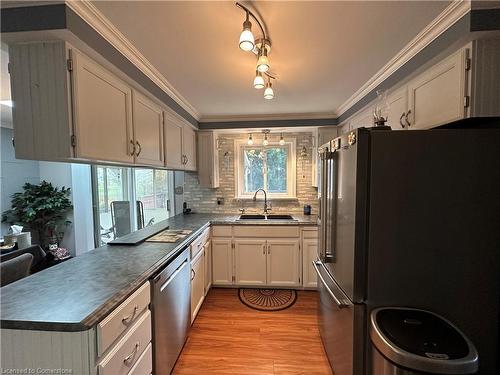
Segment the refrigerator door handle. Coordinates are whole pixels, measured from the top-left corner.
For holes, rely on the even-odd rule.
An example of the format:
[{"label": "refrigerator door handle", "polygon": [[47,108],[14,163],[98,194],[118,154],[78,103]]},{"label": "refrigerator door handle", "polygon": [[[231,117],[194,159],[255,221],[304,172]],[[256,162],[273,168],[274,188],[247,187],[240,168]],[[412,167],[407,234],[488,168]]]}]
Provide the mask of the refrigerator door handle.
[{"label": "refrigerator door handle", "polygon": [[350,307],[352,304],[344,299],[340,300],[333,292],[328,286],[319,269],[319,266],[323,266],[322,265],[320,261],[313,261],[312,263],[315,270],[320,280],[332,298],[340,309]]},{"label": "refrigerator door handle", "polygon": [[335,241],[336,219],[336,207],[337,191],[336,187],[337,183],[336,168],[335,157],[336,159],[336,148],[334,150],[326,153],[325,158],[327,159],[326,164],[326,173],[327,179],[325,188],[326,192],[325,207],[326,214],[325,237],[324,262],[335,263],[336,259],[335,254]]}]

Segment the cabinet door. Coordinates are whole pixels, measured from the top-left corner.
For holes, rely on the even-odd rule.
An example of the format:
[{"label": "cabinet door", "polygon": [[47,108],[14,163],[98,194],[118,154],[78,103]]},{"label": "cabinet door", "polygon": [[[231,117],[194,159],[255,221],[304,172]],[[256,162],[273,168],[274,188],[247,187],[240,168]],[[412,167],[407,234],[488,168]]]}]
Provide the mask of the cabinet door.
[{"label": "cabinet door", "polygon": [[134,134],[136,150],[136,163],[141,164],[159,166],[164,166],[163,128],[163,110],[159,105],[145,96],[135,90],[133,93],[133,114]]},{"label": "cabinet door", "polygon": [[235,280],[237,285],[266,285],[266,241],[257,239],[237,239],[235,242]]},{"label": "cabinet door", "polygon": [[196,171],[196,134],[194,130],[188,125],[184,124],[183,129],[183,152],[185,159],[184,165],[184,169],[192,171]]},{"label": "cabinet door", "polygon": [[299,276],[300,261],[299,254],[299,239],[288,240],[286,239],[274,239],[272,240],[267,240],[267,250],[268,254],[267,267],[267,285],[272,286],[298,286],[300,281]]},{"label": "cabinet door", "polygon": [[133,148],[132,115],[132,92],[130,87],[96,63],[83,55],[73,51],[74,66],[73,71],[73,101],[74,121],[76,140],[76,157],[86,159],[98,161],[125,162],[130,163],[134,161]]},{"label": "cabinet door", "polygon": [[409,129],[422,129],[431,128],[442,124],[460,119],[465,117],[464,99],[466,82],[465,81],[466,74],[465,65],[465,50],[460,50],[455,53],[417,77],[408,83],[409,103]]},{"label": "cabinet door", "polygon": [[211,242],[210,240],[204,245],[204,249],[205,273],[205,295],[207,295],[210,288],[212,284],[212,259]]},{"label": "cabinet door", "polygon": [[204,253],[202,250],[191,262],[191,323],[193,322],[203,302],[204,298],[204,290],[205,286],[204,275]]},{"label": "cabinet door", "polygon": [[227,239],[213,238],[211,242],[212,244],[212,280],[214,285],[232,285],[233,270],[232,251],[232,239]]},{"label": "cabinet door", "polygon": [[392,130],[399,130],[408,129],[405,117],[407,110],[408,101],[407,99],[408,95],[407,86],[405,86],[388,95],[387,101],[389,106],[388,117],[386,125],[391,127]]},{"label": "cabinet door", "polygon": [[317,257],[317,251],[318,243],[317,239],[303,239],[302,255],[303,263],[303,286],[307,288],[317,288],[317,275],[313,266],[312,262],[316,261]]},{"label": "cabinet door", "polygon": [[184,160],[182,150],[183,128],[182,122],[169,112],[164,111],[165,131],[165,166],[172,169],[184,169]]},{"label": "cabinet door", "polygon": [[197,133],[198,141],[197,153],[198,159],[197,163],[198,179],[201,186],[211,188],[219,188],[219,174],[218,155],[216,134],[211,131],[209,132],[203,131]]}]

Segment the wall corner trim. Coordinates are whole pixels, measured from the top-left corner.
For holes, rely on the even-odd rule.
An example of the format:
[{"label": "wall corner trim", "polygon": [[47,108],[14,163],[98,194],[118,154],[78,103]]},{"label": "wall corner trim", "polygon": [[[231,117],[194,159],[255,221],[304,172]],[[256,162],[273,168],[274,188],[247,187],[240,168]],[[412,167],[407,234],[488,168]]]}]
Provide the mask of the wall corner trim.
[{"label": "wall corner trim", "polygon": [[397,54],[344,103],[333,111],[339,117],[367,95],[405,64],[414,57],[449,28],[469,12],[471,11],[471,0],[458,0],[452,2],[428,25]]}]

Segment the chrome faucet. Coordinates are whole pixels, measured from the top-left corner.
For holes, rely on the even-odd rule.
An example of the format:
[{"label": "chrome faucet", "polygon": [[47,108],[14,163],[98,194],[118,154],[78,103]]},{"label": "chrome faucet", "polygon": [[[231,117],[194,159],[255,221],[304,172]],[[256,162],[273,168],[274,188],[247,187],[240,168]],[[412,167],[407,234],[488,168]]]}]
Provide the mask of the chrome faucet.
[{"label": "chrome faucet", "polygon": [[261,191],[264,193],[264,208],[263,210],[264,214],[268,214],[268,212],[270,209],[269,207],[268,209],[267,198],[267,194],[265,190],[261,188],[255,192],[255,193],[253,197],[253,201],[256,201],[256,197],[258,192]]}]

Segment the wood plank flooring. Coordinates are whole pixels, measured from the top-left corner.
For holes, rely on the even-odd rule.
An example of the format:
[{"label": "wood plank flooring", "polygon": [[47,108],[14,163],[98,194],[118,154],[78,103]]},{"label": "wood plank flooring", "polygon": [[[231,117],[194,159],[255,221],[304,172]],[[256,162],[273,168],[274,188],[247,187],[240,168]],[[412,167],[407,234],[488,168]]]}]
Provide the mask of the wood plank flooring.
[{"label": "wood plank flooring", "polygon": [[317,323],[316,311],[318,300],[317,291],[299,291],[296,303],[288,309],[275,312],[263,312],[252,309],[242,304],[239,300],[236,289],[213,288],[209,293],[193,325],[189,337],[173,371],[174,375],[193,374],[210,374],[261,375],[332,374],[320,339]]}]

